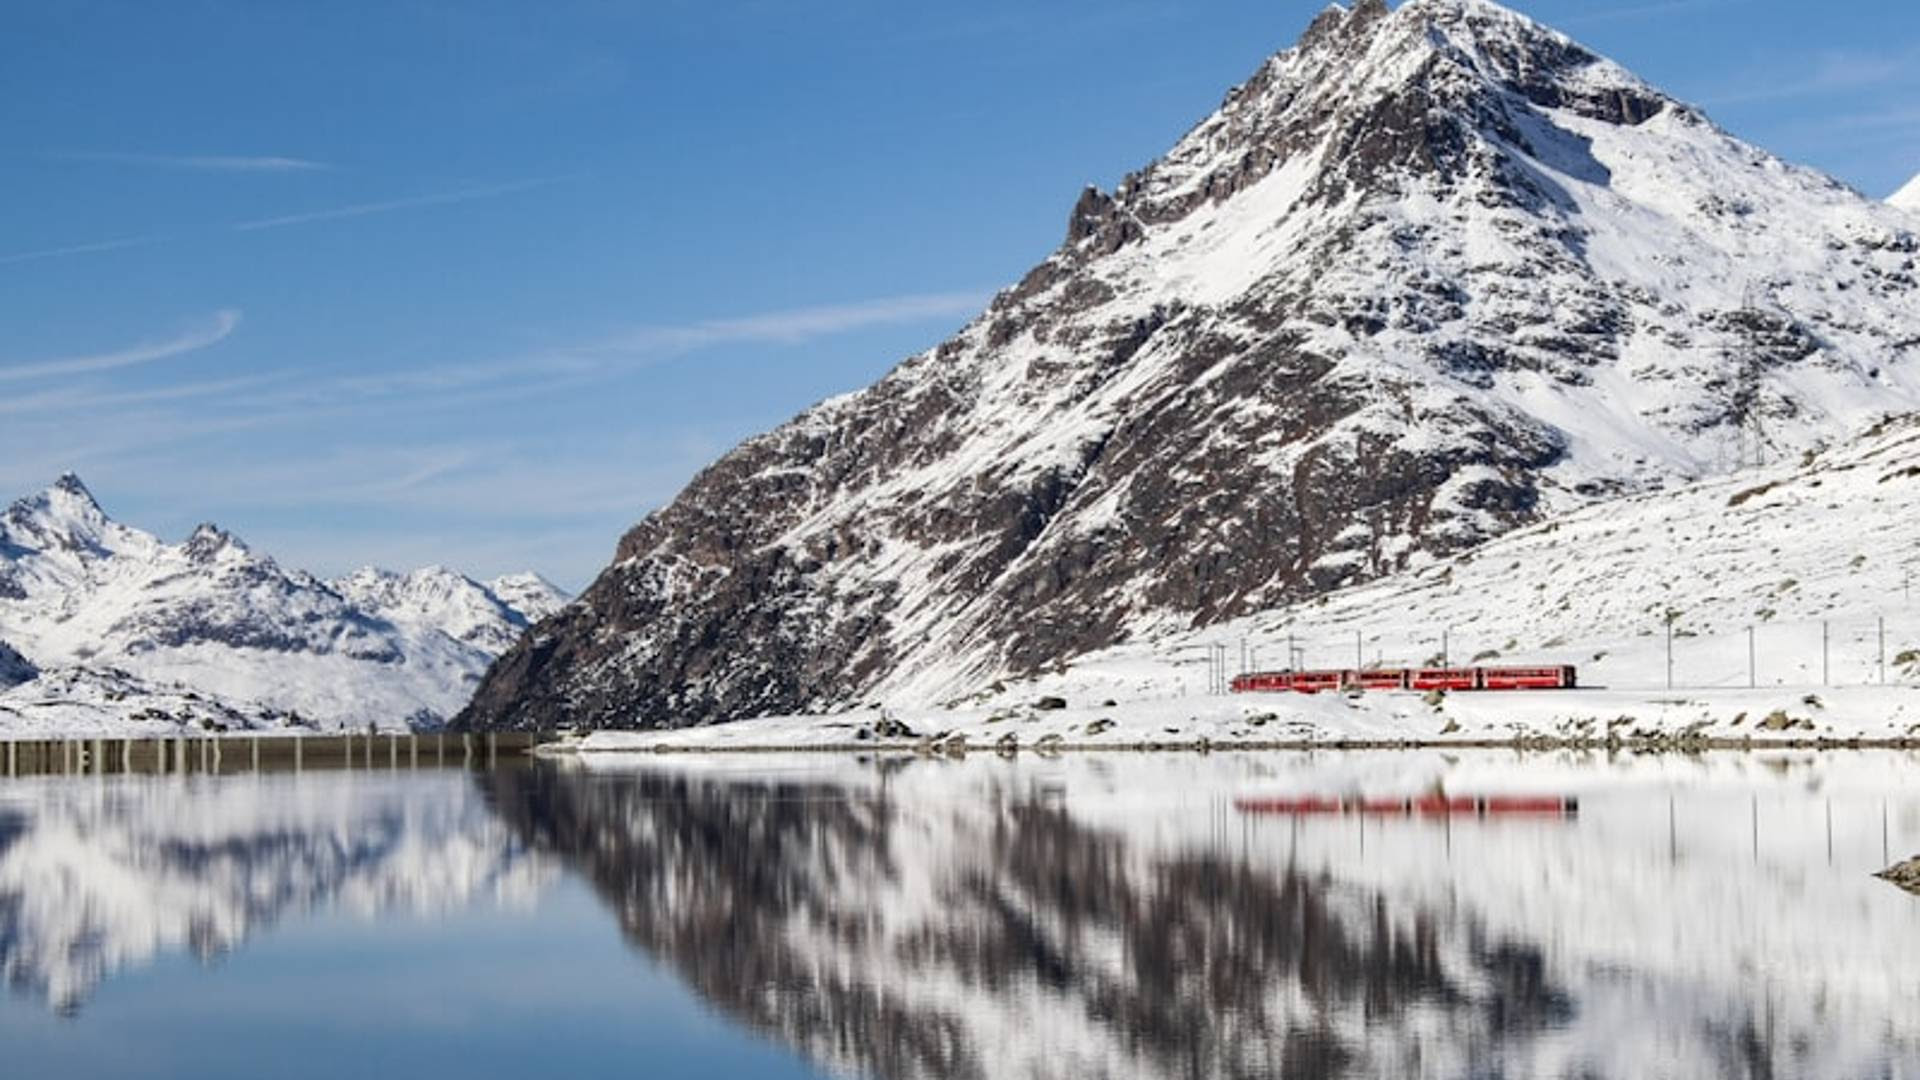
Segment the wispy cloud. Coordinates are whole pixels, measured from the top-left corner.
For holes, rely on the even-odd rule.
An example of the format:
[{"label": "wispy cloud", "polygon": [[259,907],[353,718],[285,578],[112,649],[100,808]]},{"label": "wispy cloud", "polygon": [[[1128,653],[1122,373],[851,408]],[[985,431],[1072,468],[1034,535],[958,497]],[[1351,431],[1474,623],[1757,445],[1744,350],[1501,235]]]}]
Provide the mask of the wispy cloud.
[{"label": "wispy cloud", "polygon": [[1800,67],[1807,73],[1800,77],[1759,81],[1707,96],[1704,103],[1711,106],[1745,105],[1833,95],[1914,81],[1920,68],[1920,47],[1907,47],[1887,52],[1842,51],[1823,53]]},{"label": "wispy cloud", "polygon": [[[403,198],[350,205],[239,222],[215,228],[211,231],[250,232],[272,229],[492,198],[560,183],[569,177],[544,177],[492,185],[470,187]],[[166,236],[147,236],[81,243],[10,253],[0,253],[0,266],[55,258],[113,251],[206,235],[207,230]],[[230,159],[266,161],[295,161],[299,159]]]},{"label": "wispy cloud", "polygon": [[537,381],[547,390],[618,373],[643,364],[728,345],[796,345],[872,328],[958,318],[979,311],[990,295],[981,291],[906,295],[842,304],[796,308],[674,325],[648,326],[580,345],[543,350],[516,357],[343,377],[307,392],[343,394],[359,398],[436,393]]},{"label": "wispy cloud", "polygon": [[0,265],[125,249],[156,243],[163,238],[149,236],[84,243],[0,255]]},{"label": "wispy cloud", "polygon": [[984,294],[968,292],[906,295],[847,304],[797,308],[676,326],[643,328],[595,347],[600,351],[636,353],[669,353],[733,344],[796,344],[878,326],[902,324],[969,314],[980,309],[987,299]]},{"label": "wispy cloud", "polygon": [[287,227],[317,222],[360,217],[408,209],[452,204],[497,197],[550,185],[558,182],[563,178],[547,177],[493,185],[470,187],[410,197],[351,205],[240,222],[229,227],[235,231],[254,231]]},{"label": "wispy cloud", "polygon": [[239,326],[241,315],[237,310],[228,309],[217,312],[203,324],[170,339],[142,343],[116,351],[21,364],[0,366],[0,382],[69,376],[129,367],[158,361],[209,347],[227,338]]},{"label": "wispy cloud", "polygon": [[285,379],[285,373],[270,374],[201,381],[147,389],[108,392],[68,387],[0,398],[0,415],[58,416],[63,419],[74,415],[196,399],[223,398],[244,390],[254,390]]},{"label": "wispy cloud", "polygon": [[276,172],[304,172],[330,170],[332,166],[327,163],[305,158],[288,156],[200,155],[186,155],[110,152],[61,152],[42,155],[49,160],[104,163],[202,171],[267,173]]},{"label": "wispy cloud", "polygon": [[1643,19],[1702,10],[1746,6],[1749,0],[1663,0],[1663,2],[1642,3],[1610,8],[1591,9],[1557,20],[1562,24],[1569,26]]}]

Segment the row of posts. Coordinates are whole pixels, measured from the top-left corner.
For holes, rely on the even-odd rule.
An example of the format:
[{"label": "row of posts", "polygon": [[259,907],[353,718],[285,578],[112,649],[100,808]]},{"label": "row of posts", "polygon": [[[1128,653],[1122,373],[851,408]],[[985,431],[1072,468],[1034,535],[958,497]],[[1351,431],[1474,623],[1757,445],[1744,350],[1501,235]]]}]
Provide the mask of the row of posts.
[{"label": "row of posts", "polygon": [[[1876,617],[1876,637],[1877,645],[1876,664],[1878,685],[1887,685],[1887,654],[1886,621],[1884,616]],[[1825,620],[1821,624],[1821,687],[1831,687],[1831,623]],[[1670,615],[1666,621],[1666,689],[1675,689],[1675,667],[1674,648],[1676,619]],[[1750,625],[1746,628],[1748,669],[1748,688],[1757,688],[1757,627]]]},{"label": "row of posts", "polygon": [[293,737],[266,737],[241,735],[138,739],[13,740],[0,742],[0,766],[5,776],[134,774],[173,775],[235,771],[302,771],[310,767],[328,769],[388,769],[459,766],[471,769],[483,761],[488,768],[496,767],[502,754],[525,755],[548,737],[527,733],[479,735],[353,734]]},{"label": "row of posts", "polygon": [[[1200,646],[1208,652],[1209,694],[1227,694],[1232,683],[1228,644],[1215,642]],[[1670,614],[1665,621],[1665,686],[1670,690],[1676,687],[1675,645],[1677,614]],[[1243,636],[1239,639],[1238,672],[1243,674],[1261,671],[1259,647]],[[1883,616],[1876,619],[1877,654],[1876,659],[1877,681],[1881,686],[1887,683],[1887,649],[1886,620]],[[1747,687],[1758,688],[1757,626],[1746,627],[1747,647]],[[1823,621],[1821,625],[1821,686],[1831,686],[1831,622]],[[1295,636],[1290,632],[1287,637],[1285,670],[1299,670],[1305,667]],[[1442,630],[1439,636],[1439,667],[1451,667],[1451,628]],[[1366,670],[1364,631],[1354,630],[1354,670]]]}]

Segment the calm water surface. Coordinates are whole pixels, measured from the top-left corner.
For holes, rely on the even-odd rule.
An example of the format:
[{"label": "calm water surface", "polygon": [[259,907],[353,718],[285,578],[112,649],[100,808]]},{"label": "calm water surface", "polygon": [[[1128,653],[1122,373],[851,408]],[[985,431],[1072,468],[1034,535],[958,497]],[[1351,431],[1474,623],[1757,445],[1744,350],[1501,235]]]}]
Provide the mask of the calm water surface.
[{"label": "calm water surface", "polygon": [[1920,1077],[1920,902],[1870,875],[1920,851],[1920,756],[1891,754],[1670,757],[1410,753],[914,760],[732,758],[419,768],[391,758],[372,769],[0,778],[0,1044],[12,1076],[638,1075],[709,1077]]}]

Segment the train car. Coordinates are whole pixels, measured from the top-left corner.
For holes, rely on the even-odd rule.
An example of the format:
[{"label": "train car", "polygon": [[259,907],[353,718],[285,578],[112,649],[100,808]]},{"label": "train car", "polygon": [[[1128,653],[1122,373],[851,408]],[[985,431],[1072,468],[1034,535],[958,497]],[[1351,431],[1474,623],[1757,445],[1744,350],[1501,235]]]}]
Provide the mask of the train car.
[{"label": "train car", "polygon": [[1291,680],[1291,689],[1296,692],[1310,694],[1341,691],[1347,687],[1347,673],[1340,671],[1309,671],[1294,673]]},{"label": "train car", "polygon": [[1563,690],[1576,688],[1577,679],[1575,667],[1570,666],[1542,667],[1480,668],[1480,689],[1492,691],[1527,690]]},{"label": "train car", "polygon": [[1473,669],[1422,669],[1411,673],[1410,688],[1417,691],[1447,690],[1452,691],[1471,691],[1479,688],[1477,671]]},{"label": "train car", "polygon": [[1401,670],[1371,670],[1347,672],[1346,685],[1350,688],[1365,690],[1403,690],[1409,688],[1411,672]]}]

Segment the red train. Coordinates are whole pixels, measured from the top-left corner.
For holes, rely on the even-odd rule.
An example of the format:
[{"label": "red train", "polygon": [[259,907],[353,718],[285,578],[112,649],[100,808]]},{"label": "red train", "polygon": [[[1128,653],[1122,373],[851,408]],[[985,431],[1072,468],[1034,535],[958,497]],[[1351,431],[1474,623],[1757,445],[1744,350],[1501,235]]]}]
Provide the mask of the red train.
[{"label": "red train", "polygon": [[1494,668],[1339,670],[1255,673],[1234,677],[1230,686],[1234,693],[1314,693],[1356,690],[1471,691],[1561,690],[1577,689],[1577,670],[1572,666]]}]

